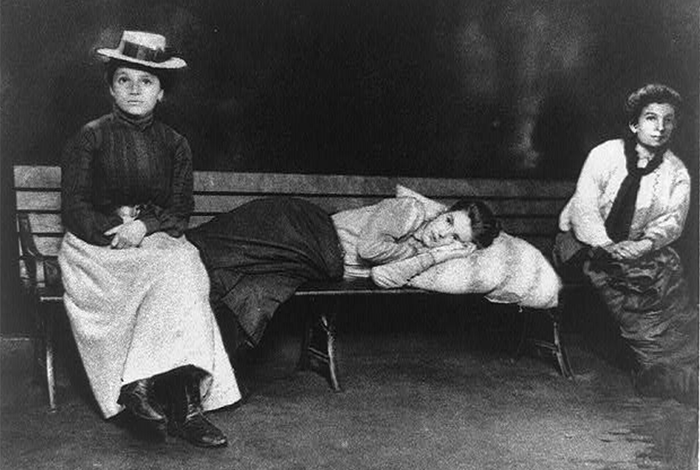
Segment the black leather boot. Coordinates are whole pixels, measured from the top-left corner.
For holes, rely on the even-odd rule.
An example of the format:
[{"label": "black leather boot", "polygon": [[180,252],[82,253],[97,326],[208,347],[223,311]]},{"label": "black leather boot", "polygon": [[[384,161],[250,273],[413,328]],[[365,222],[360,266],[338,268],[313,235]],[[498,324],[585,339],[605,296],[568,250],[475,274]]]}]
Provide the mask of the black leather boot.
[{"label": "black leather boot", "polygon": [[168,434],[182,438],[196,446],[208,448],[227,446],[228,442],[226,436],[203,415],[199,386],[199,378],[190,374],[181,374],[180,379],[173,381],[173,387],[170,391],[171,400],[169,409],[170,413],[168,424]]},{"label": "black leather boot", "polygon": [[122,387],[118,403],[126,407],[132,415],[154,426],[165,426],[167,419],[159,404],[154,400],[153,385],[153,380],[149,378],[132,382]]}]

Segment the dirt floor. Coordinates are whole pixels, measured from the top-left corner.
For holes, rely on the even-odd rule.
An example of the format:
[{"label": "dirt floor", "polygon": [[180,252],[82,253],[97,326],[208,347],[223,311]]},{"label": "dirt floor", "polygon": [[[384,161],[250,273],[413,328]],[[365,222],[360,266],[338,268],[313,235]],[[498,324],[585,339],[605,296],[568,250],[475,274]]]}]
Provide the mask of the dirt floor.
[{"label": "dirt floor", "polygon": [[556,470],[697,469],[697,409],[674,401],[636,397],[627,373],[607,358],[585,336],[566,334],[575,380],[566,380],[558,374],[553,361],[532,351],[517,361],[499,343],[500,333],[485,333],[483,323],[450,327],[401,326],[394,318],[387,327],[348,328],[340,322],[340,368],[343,393],[332,393],[323,379],[312,372],[294,373],[300,341],[288,328],[271,326],[266,341],[241,369],[240,378],[250,392],[242,404],[210,414],[211,419],[229,436],[230,444],[225,449],[201,450],[173,438],[163,442],[146,442],[117,420],[106,422],[99,417],[73,351],[63,346],[59,371],[59,410],[48,414],[42,385],[33,378],[29,341],[2,339],[0,390],[0,466],[4,469],[392,469]]}]

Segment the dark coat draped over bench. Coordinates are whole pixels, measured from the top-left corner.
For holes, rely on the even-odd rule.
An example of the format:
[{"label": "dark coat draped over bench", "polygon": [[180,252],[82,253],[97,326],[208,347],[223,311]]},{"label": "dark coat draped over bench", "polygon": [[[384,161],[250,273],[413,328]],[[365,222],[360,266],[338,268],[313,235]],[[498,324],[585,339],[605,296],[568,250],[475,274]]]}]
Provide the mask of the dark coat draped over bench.
[{"label": "dark coat draped over bench", "polygon": [[265,326],[279,306],[290,298],[301,285],[308,281],[341,280],[343,273],[343,257],[336,231],[329,214],[310,202],[295,198],[265,198],[250,202],[229,212],[220,214],[211,220],[186,232],[186,237],[198,248],[210,275],[212,288],[211,296],[214,306],[222,302],[236,318],[252,346],[256,345],[262,336]]}]

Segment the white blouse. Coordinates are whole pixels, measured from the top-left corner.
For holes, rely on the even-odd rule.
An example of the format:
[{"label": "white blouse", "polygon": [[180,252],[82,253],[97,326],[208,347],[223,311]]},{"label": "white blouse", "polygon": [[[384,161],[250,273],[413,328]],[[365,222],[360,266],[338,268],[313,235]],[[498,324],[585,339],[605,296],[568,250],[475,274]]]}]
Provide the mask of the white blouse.
[{"label": "white blouse", "polygon": [[344,252],[345,277],[370,277],[370,270],[372,266],[388,263],[409,258],[419,253],[423,248],[421,243],[412,236],[421,225],[426,221],[427,213],[423,203],[413,197],[398,197],[383,200],[375,205],[341,211],[331,216]]},{"label": "white blouse", "polygon": [[[605,141],[591,151],[584,164],[577,183],[576,191],[559,216],[559,228],[563,231],[573,230],[574,234],[579,241],[592,246],[600,246],[613,243],[607,234],[604,224],[613,204],[618,191],[627,173],[623,139]],[[641,178],[635,212],[630,229],[629,240],[637,240],[646,238],[652,240],[655,250],[668,245],[681,235],[688,212],[690,200],[690,179],[688,171],[680,159],[669,150],[664,153],[662,164],[651,173]]]}]

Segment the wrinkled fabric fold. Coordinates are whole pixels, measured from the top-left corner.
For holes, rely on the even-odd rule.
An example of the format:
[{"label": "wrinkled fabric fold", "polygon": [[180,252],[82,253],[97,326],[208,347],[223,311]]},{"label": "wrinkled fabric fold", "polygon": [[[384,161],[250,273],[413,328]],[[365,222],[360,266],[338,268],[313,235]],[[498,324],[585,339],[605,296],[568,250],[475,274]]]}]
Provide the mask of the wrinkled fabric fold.
[{"label": "wrinkled fabric fold", "polygon": [[604,258],[590,259],[584,263],[584,273],[598,291],[620,329],[621,333],[631,348],[640,367],[647,368],[657,364],[665,364],[690,367],[697,370],[698,348],[698,307],[693,304],[688,285],[684,278],[680,257],[672,248],[667,247],[634,260],[618,261]]},{"label": "wrinkled fabric fold", "polygon": [[65,291],[64,301],[79,352],[97,402],[106,418],[116,415],[123,407],[117,403],[121,387],[125,384],[166,373],[180,367],[191,366],[203,371],[202,392],[204,409],[214,409],[235,403],[241,396],[209,302],[209,285],[207,274],[196,249],[184,237],[174,238],[160,232],[145,238],[139,248],[119,250],[91,245],[68,232],[64,238],[59,257]]},{"label": "wrinkled fabric fold", "polygon": [[279,306],[292,296],[304,282],[314,280],[340,279],[343,273],[343,258],[337,234],[329,214],[310,202],[295,198],[267,198],[251,201],[186,232],[186,237],[199,249],[210,276],[212,285],[211,295],[213,304],[223,303],[233,314],[253,345],[260,340],[267,324]]}]

